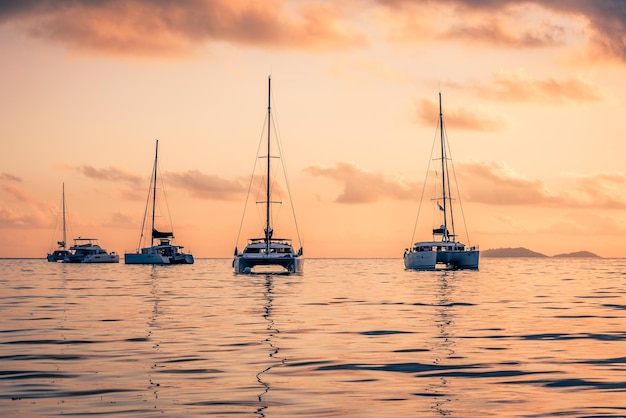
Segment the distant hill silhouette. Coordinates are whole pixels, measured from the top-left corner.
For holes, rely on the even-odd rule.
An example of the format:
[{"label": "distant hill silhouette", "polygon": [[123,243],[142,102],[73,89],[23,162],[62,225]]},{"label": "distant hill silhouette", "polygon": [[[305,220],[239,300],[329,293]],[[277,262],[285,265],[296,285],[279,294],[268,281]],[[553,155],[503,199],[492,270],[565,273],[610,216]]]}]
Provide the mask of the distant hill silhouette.
[{"label": "distant hill silhouette", "polygon": [[526,248],[520,247],[515,248],[503,248],[489,249],[481,252],[481,256],[486,257],[547,257],[546,255],[536,252],[530,250]]},{"label": "distant hill silhouette", "polygon": [[580,251],[576,252],[560,254],[555,255],[554,257],[577,257],[586,258],[590,257],[597,258],[601,258],[598,255],[588,251]]},{"label": "distant hill silhouette", "polygon": [[[533,251],[523,247],[518,247],[516,248],[504,248],[488,249],[480,252],[482,257],[532,257],[537,258],[548,257],[547,255]],[[600,256],[588,251],[579,251],[577,252],[558,254],[552,257],[557,257],[586,258],[590,257],[597,258],[601,258]]]}]

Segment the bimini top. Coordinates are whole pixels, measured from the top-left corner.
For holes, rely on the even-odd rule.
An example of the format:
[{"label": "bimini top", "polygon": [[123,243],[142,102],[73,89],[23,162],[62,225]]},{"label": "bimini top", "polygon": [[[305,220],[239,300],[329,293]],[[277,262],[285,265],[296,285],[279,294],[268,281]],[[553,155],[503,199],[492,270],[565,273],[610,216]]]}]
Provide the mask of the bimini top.
[{"label": "bimini top", "polygon": [[[293,253],[293,248],[291,244],[291,240],[285,239],[272,239],[269,244],[270,251],[274,252],[287,253]],[[263,238],[249,239],[249,243],[244,250],[244,254],[264,252],[267,250],[268,245],[267,241]]]}]

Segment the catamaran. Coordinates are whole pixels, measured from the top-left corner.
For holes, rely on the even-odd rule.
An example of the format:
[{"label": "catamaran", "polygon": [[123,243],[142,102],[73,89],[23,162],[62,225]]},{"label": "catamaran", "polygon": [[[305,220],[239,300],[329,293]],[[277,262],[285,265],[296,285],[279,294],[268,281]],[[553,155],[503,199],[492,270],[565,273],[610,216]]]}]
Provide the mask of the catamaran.
[{"label": "catamaran", "polygon": [[404,264],[407,269],[422,270],[433,270],[440,266],[446,269],[479,269],[479,250],[477,246],[469,246],[457,241],[455,230],[450,182],[449,165],[450,160],[447,150],[448,144],[445,136],[442,107],[441,93],[439,93],[439,115],[441,174],[441,195],[432,200],[436,205],[435,211],[441,213],[441,225],[432,229],[432,240],[415,242],[410,248],[405,249],[404,256]]},{"label": "catamaran", "polygon": [[294,251],[291,239],[275,237],[272,222],[272,204],[278,204],[282,202],[272,200],[271,160],[278,157],[271,155],[271,132],[272,128],[271,97],[271,78],[268,78],[267,136],[267,154],[258,158],[266,158],[265,200],[256,203],[265,204],[265,223],[263,231],[263,236],[249,239],[243,251],[239,251],[236,246],[234,253],[233,265],[235,273],[254,273],[256,267],[278,267],[280,273],[301,273],[303,270],[304,258],[301,244],[298,253]]},{"label": "catamaran", "polygon": [[119,254],[112,252],[108,252],[97,243],[97,238],[87,238],[79,237],[74,239],[74,244],[69,248],[71,254],[64,258],[63,263],[119,263]]},{"label": "catamaran", "polygon": [[[172,243],[174,236],[173,232],[166,232],[158,231],[155,227],[156,190],[158,163],[158,140],[156,140],[156,147],[154,163],[148,200],[144,214],[138,248],[135,253],[125,253],[124,258],[126,264],[194,264],[194,259],[193,255],[182,251],[183,247]],[[151,236],[150,245],[140,249],[144,237],[144,229],[150,201],[150,196],[152,196],[151,229]]]}]

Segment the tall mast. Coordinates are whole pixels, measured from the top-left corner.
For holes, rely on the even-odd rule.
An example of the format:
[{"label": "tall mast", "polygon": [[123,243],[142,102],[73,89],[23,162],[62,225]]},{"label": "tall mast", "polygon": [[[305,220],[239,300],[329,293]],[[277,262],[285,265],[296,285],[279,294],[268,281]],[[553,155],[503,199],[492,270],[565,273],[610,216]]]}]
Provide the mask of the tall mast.
[{"label": "tall mast", "polygon": [[442,193],[443,203],[444,221],[443,225],[444,227],[443,236],[445,241],[448,241],[447,218],[447,211],[446,184],[446,158],[445,151],[443,126],[442,103],[441,92],[439,92],[440,124],[440,131],[441,153],[441,160],[442,182]]},{"label": "tall mast", "polygon": [[157,171],[158,148],[158,138],[156,141],[156,145],[155,158],[153,170],[153,194],[152,217],[152,221],[151,240],[151,246],[154,242],[154,227],[155,213],[156,193]]},{"label": "tall mast", "polygon": [[271,234],[270,215],[270,172],[270,161],[271,157],[270,150],[270,143],[271,121],[271,75],[268,79],[268,121],[267,144],[267,166],[266,209],[266,221],[265,236],[267,248],[267,253],[269,256]]},{"label": "tall mast", "polygon": [[66,248],[66,215],[65,200],[64,187],[64,183],[62,183],[62,210],[63,220],[62,218],[63,226],[63,238],[62,245],[61,245],[64,251]]}]

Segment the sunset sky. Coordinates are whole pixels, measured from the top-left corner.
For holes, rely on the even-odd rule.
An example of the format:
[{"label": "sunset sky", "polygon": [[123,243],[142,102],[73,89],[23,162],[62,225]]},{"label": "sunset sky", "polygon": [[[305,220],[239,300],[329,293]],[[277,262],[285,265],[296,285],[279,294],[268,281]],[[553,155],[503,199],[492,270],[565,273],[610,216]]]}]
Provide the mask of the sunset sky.
[{"label": "sunset sky", "polygon": [[[154,141],[159,138],[160,161],[177,242],[198,257],[229,257],[233,253],[267,106],[267,77],[271,75],[275,110],[305,257],[401,257],[411,238],[438,118],[437,97],[442,92],[444,114],[471,244],[481,248],[524,247],[549,255],[586,249],[604,257],[626,257],[626,3],[622,0],[487,1],[463,0],[269,0],[265,1],[217,0],[143,1],[135,0],[0,1],[0,234],[0,257],[45,257],[60,237],[55,230],[64,181],[71,236],[96,236],[105,249],[122,253],[137,247],[154,155]],[[415,239],[431,239],[427,228],[417,231]],[[292,229],[277,230],[277,235],[294,237]],[[243,237],[259,235],[257,229],[242,232]]]}]

